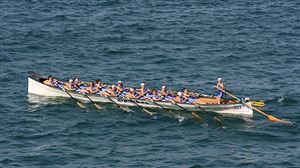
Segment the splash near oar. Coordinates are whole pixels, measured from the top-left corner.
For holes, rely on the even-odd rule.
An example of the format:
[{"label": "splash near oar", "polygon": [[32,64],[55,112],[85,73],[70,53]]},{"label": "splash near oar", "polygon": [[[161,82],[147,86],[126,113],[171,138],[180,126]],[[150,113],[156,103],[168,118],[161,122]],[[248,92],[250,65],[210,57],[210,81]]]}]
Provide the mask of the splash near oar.
[{"label": "splash near oar", "polygon": [[[247,104],[248,103],[244,103],[246,106],[254,110],[267,117],[270,121],[274,122],[278,122],[286,124],[291,124],[291,122],[284,120],[279,119],[271,115],[267,114],[264,112],[252,106]],[[235,99],[239,101],[241,101],[240,99],[233,95],[220,88],[216,86],[214,87],[221,91]]]},{"label": "splash near oar", "polygon": [[184,119],[184,117],[183,117],[178,114],[176,114],[172,111],[167,109],[161,105],[155,102],[156,101],[150,101],[152,102],[156,105],[158,106],[167,112],[171,114],[176,118],[177,118],[179,122],[182,122]]},{"label": "splash near oar", "polygon": [[[178,104],[174,102],[172,103],[177,106],[183,110],[189,113],[191,112],[190,111]],[[200,120],[202,120],[202,119],[199,115],[194,112],[191,113],[194,117],[195,117]]]}]

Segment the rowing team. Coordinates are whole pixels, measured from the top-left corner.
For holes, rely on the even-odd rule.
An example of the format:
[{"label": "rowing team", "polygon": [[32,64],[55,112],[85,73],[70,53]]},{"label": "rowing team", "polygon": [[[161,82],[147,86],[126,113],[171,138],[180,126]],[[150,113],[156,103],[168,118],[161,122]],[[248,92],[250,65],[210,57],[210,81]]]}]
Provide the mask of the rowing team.
[{"label": "rowing team", "polygon": [[[77,91],[83,93],[94,94],[98,94],[102,96],[123,97],[130,99],[142,99],[154,101],[168,101],[177,103],[198,104],[207,104],[200,99],[202,98],[197,98],[196,93],[190,92],[185,88],[183,92],[177,92],[177,94],[170,90],[167,91],[166,86],[162,86],[160,92],[154,89],[150,90],[145,88],[145,84],[146,83],[142,82],[139,89],[124,87],[122,82],[118,80],[117,85],[106,86],[100,81],[102,80],[97,80],[88,84],[83,82],[80,82],[79,78],[71,79],[66,83],[55,79],[50,75],[47,80],[43,83],[51,86],[63,88],[70,91]],[[224,90],[225,88],[224,84],[221,78],[218,78],[217,88],[218,87]],[[221,103],[221,99],[224,98],[224,93],[220,91],[216,97],[220,105]]]}]

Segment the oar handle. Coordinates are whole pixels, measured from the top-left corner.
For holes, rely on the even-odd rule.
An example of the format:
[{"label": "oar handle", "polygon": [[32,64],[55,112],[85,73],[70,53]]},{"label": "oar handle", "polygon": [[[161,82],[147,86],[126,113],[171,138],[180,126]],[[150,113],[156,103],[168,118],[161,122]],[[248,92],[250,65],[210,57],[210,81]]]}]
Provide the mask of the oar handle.
[{"label": "oar handle", "polygon": [[214,87],[221,91],[225,93],[235,99],[239,101],[240,101],[242,100],[237,97],[233,95],[222,89],[217,86]]},{"label": "oar handle", "polygon": [[[290,124],[290,122],[288,121],[282,120],[275,117],[271,115],[267,114],[264,112],[258,109],[257,108],[250,105],[246,103],[244,103],[247,107],[254,110],[267,117],[270,121],[275,122],[280,122],[286,124]],[[221,91],[234,98],[240,101],[239,98],[238,98],[235,96],[216,86],[214,87]]]}]

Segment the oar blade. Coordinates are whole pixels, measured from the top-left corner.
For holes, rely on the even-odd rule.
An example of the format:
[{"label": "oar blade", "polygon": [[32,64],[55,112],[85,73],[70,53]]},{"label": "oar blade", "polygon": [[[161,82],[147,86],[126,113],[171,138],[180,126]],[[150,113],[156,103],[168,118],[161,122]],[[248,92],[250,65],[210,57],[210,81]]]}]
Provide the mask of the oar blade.
[{"label": "oar blade", "polygon": [[144,111],[151,116],[155,115],[153,114],[155,113],[151,112],[148,110],[144,108],[143,107],[143,111]]},{"label": "oar blade", "polygon": [[97,109],[102,110],[103,108],[99,105],[95,103],[96,104],[94,104]]},{"label": "oar blade", "polygon": [[278,122],[286,124],[291,124],[291,122],[284,120],[279,119],[273,116],[269,115],[268,118],[271,122]]},{"label": "oar blade", "polygon": [[83,105],[84,104],[78,101],[76,103],[79,107],[84,109],[86,107]]},{"label": "oar blade", "polygon": [[192,111],[192,115],[196,118],[200,120],[202,120],[202,119],[197,113],[193,112]]},{"label": "oar blade", "polygon": [[130,109],[131,108],[125,107],[127,108],[120,106],[119,107],[124,111],[129,113],[134,111]]}]

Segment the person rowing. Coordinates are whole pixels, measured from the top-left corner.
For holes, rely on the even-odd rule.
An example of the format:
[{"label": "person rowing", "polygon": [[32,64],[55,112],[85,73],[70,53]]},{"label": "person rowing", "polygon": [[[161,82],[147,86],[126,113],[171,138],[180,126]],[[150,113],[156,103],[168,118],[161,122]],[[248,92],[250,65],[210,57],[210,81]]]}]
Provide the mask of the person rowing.
[{"label": "person rowing", "polygon": [[196,93],[191,92],[189,93],[187,89],[188,88],[185,88],[183,94],[183,102],[189,104],[198,104],[200,103],[200,99],[197,99],[196,95],[194,94]]},{"label": "person rowing", "polygon": [[76,90],[76,89],[73,84],[73,79],[69,79],[68,83],[65,83],[64,88],[64,89],[69,90],[74,90],[72,91]]},{"label": "person rowing", "polygon": [[188,100],[190,96],[190,95],[187,88],[184,88],[183,97],[184,99]]},{"label": "person rowing", "polygon": [[148,99],[150,99],[154,101],[160,101],[162,99],[158,93],[156,89],[153,89]]},{"label": "person rowing", "polygon": [[87,87],[81,82],[80,81],[78,77],[73,80],[74,81],[73,86],[76,90],[83,89]]},{"label": "person rowing", "polygon": [[126,88],[124,87],[122,82],[120,81],[118,81],[118,85],[116,86],[117,90],[117,96],[120,97],[124,97],[130,92],[130,88]]},{"label": "person rowing", "polygon": [[183,102],[188,104],[192,104],[197,100],[196,95],[192,92],[189,93],[187,88],[184,88],[183,94],[182,98],[183,96]]},{"label": "person rowing", "polygon": [[185,100],[183,96],[182,92],[178,92],[176,97],[171,100],[172,102],[179,103],[185,103]]},{"label": "person rowing", "polygon": [[47,79],[47,81],[46,79],[43,83],[47,85],[57,87],[58,85],[58,81],[51,76],[53,75],[49,75]]},{"label": "person rowing", "polygon": [[167,96],[163,97],[162,101],[171,101],[172,99],[176,97],[172,91],[173,90],[168,90],[167,92]]},{"label": "person rowing", "polygon": [[199,97],[198,99],[196,95],[194,92],[190,92],[189,98],[186,100],[187,105],[188,104],[195,104],[193,105],[199,104],[203,104],[202,100],[201,102]]},{"label": "person rowing", "polygon": [[108,88],[108,90],[101,93],[103,96],[109,96],[116,97],[117,95],[117,89],[115,85],[112,85],[112,86]]},{"label": "person rowing", "polygon": [[143,99],[145,97],[143,96],[147,96],[146,95],[148,92],[149,91],[145,89],[145,84],[143,81],[140,85],[140,89],[138,93],[139,94],[139,98]]},{"label": "person rowing", "polygon": [[164,84],[161,89],[161,90],[160,94],[161,98],[165,98],[168,94],[166,90],[166,86]]},{"label": "person rowing", "polygon": [[96,94],[94,93],[98,92],[95,86],[94,82],[91,82],[89,86],[86,88],[80,90],[80,92],[91,94]]},{"label": "person rowing", "polygon": [[[220,104],[222,103],[222,100],[225,96],[224,92],[223,92],[220,90],[218,90],[218,94],[215,98],[217,99],[217,103]],[[225,85],[222,79],[223,78],[218,78],[216,87],[221,89],[224,90],[225,90]]]},{"label": "person rowing", "polygon": [[131,99],[136,99],[140,96],[135,92],[135,89],[134,88],[130,88],[129,91],[125,96],[126,98]]},{"label": "person rowing", "polygon": [[122,81],[118,81],[117,84],[117,86],[116,87],[118,92],[121,93],[123,92],[124,88]]},{"label": "person rowing", "polygon": [[107,90],[105,85],[103,85],[100,79],[97,79],[95,82],[95,87],[98,92],[104,91]]}]

